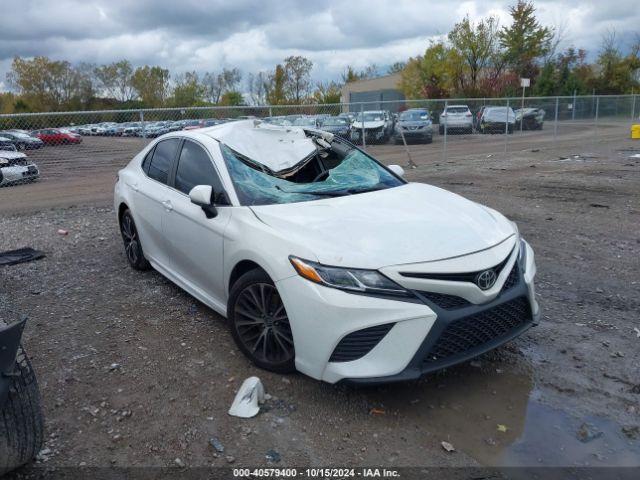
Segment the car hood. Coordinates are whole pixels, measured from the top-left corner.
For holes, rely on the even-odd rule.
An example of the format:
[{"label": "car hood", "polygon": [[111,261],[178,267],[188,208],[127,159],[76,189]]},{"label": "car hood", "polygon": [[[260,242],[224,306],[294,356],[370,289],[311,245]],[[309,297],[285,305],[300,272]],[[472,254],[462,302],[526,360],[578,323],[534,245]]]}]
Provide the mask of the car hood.
[{"label": "car hood", "polygon": [[[364,128],[367,129],[373,129],[380,128],[384,126],[385,126],[385,122],[386,121],[383,120],[379,121],[365,121],[364,123]],[[362,122],[357,121],[353,121],[352,128],[357,129],[362,129],[363,127],[363,126]]]},{"label": "car hood", "polygon": [[399,187],[373,192],[306,202],[250,207],[260,220],[278,231],[289,241],[300,244],[314,252],[320,262],[329,265],[374,269],[395,265],[440,260],[472,253],[495,246],[516,233],[514,226],[501,214],[453,193],[430,185],[411,183]]}]

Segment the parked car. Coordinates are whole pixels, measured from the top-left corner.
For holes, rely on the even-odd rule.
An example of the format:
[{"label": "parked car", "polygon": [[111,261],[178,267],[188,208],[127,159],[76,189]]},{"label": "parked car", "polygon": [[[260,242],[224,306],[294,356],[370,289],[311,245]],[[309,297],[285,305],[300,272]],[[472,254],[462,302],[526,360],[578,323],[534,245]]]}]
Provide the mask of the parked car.
[{"label": "parked car", "polygon": [[81,135],[73,133],[65,129],[58,129],[52,128],[50,129],[44,129],[31,132],[32,135],[38,138],[48,145],[80,144],[83,141]]},{"label": "parked car", "polygon": [[367,111],[357,114],[353,122],[350,137],[352,142],[358,144],[362,143],[362,131],[364,130],[366,143],[386,143],[388,140],[393,130],[393,124],[389,112],[381,110],[377,111]]},{"label": "parked car", "polygon": [[9,130],[5,131],[0,131],[0,136],[9,140],[13,143],[17,150],[37,149],[43,147],[44,143],[39,139],[30,135],[16,131]]},{"label": "parked car", "polygon": [[320,118],[318,127],[322,130],[327,131],[342,138],[346,139],[350,139],[351,126],[347,118],[340,117],[336,116],[337,117],[328,116],[330,117]]},{"label": "parked car", "polygon": [[29,160],[25,154],[20,152],[7,150],[0,150],[0,187],[35,181],[39,178],[39,171],[37,165]]},{"label": "parked car", "polygon": [[540,315],[534,292],[535,263],[533,249],[522,239],[515,224],[496,211],[434,186],[402,180],[403,168],[397,165],[385,166],[367,153],[331,133],[238,120],[198,132],[179,131],[151,142],[118,174],[114,190],[114,205],[127,259],[132,268],[142,270],[152,267],[226,318],[237,347],[257,366],[276,372],[298,371],[327,382],[377,383],[407,380],[468,360],[504,343],[528,329]]},{"label": "parked car", "polygon": [[350,124],[355,120],[356,114],[352,112],[343,112],[338,114],[338,117],[347,119],[347,120]]},{"label": "parked car", "polygon": [[546,111],[541,108],[525,108],[523,109],[518,109],[514,111],[515,115],[516,128],[520,128],[520,124],[522,121],[522,130],[542,130]]},{"label": "parked car", "polygon": [[473,133],[473,117],[468,105],[448,105],[439,116],[439,134],[444,134],[446,124],[447,133]]},{"label": "parked car", "polygon": [[427,143],[431,143],[433,134],[431,117],[429,111],[425,109],[416,108],[406,110],[400,113],[394,129],[393,139],[396,144],[404,143],[402,137],[408,142],[413,140],[422,141]]},{"label": "parked car", "polygon": [[515,125],[515,114],[512,108],[508,107],[485,107],[482,113],[479,124],[479,131],[484,134],[489,133],[505,133],[506,130],[509,133],[513,133]]},{"label": "parked car", "polygon": [[4,150],[17,151],[16,147],[11,139],[7,137],[1,136],[0,137],[0,150]]},{"label": "parked car", "polygon": [[130,122],[124,127],[122,132],[122,136],[139,136],[142,128],[142,126],[141,122]]}]

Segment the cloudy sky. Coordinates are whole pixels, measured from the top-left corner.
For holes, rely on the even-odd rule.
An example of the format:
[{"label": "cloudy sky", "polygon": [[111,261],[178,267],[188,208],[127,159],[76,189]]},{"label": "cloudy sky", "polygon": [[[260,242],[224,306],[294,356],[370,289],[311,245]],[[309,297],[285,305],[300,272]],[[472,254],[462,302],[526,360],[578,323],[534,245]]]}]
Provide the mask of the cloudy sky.
[{"label": "cloudy sky", "polygon": [[[429,40],[444,34],[467,13],[474,20],[490,15],[498,16],[503,25],[508,23],[508,5],[517,1],[469,1],[395,0],[391,1],[361,0],[337,1],[247,0],[2,0],[3,21],[0,31],[0,89],[6,89],[5,75],[14,56],[45,55],[55,59],[101,63],[127,58],[135,65],[152,64],[167,67],[175,74],[190,70],[217,71],[224,67],[238,67],[245,73],[269,69],[290,54],[304,55],[314,62],[313,77],[322,80],[336,78],[348,65],[361,68],[373,63],[383,67],[423,52]],[[627,47],[635,33],[640,31],[640,11],[636,0],[618,0],[614,2],[562,0],[550,1],[537,0],[536,4],[541,22],[563,29],[563,46],[574,45],[595,52],[602,37],[608,31],[615,30],[622,48]]]}]

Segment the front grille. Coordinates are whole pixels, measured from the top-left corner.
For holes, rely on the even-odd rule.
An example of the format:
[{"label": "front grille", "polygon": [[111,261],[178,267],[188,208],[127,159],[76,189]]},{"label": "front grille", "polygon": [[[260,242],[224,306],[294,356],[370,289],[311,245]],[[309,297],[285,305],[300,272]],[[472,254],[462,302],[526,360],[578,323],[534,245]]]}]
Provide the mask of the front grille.
[{"label": "front grille", "polygon": [[515,286],[518,282],[519,278],[519,272],[518,263],[516,262],[513,267],[503,286],[502,290],[503,292],[510,289]]},{"label": "front grille", "polygon": [[439,307],[447,310],[460,308],[471,305],[467,300],[461,297],[453,295],[438,293],[435,292],[419,291],[419,294],[435,304]]},{"label": "front grille", "polygon": [[499,338],[532,321],[529,301],[524,296],[496,306],[488,310],[453,321],[446,327],[434,345],[424,359],[425,364],[436,362],[455,356],[486,345]]},{"label": "front grille", "polygon": [[393,327],[394,323],[389,323],[360,330],[353,332],[345,336],[339,343],[334,350],[330,358],[329,362],[344,362],[356,360],[363,357],[372,350]]}]

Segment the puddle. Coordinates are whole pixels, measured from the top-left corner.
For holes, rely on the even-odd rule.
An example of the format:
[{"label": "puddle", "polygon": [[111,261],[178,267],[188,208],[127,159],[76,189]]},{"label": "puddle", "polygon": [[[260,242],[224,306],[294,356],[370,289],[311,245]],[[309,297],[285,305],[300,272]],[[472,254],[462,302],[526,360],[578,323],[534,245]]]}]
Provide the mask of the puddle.
[{"label": "puddle", "polygon": [[[450,370],[445,374],[428,377],[424,383],[401,385],[370,390],[367,395],[368,399],[392,413],[396,420],[420,431],[427,432],[436,439],[452,443],[456,449],[470,455],[483,465],[492,466],[640,466],[640,441],[627,438],[615,422],[599,417],[576,418],[566,412],[548,407],[540,402],[541,391],[536,390],[530,377],[526,374],[496,373],[495,364],[483,363],[483,369],[466,365]],[[592,440],[585,442],[579,440],[578,433],[583,423],[588,424]]]}]

